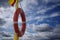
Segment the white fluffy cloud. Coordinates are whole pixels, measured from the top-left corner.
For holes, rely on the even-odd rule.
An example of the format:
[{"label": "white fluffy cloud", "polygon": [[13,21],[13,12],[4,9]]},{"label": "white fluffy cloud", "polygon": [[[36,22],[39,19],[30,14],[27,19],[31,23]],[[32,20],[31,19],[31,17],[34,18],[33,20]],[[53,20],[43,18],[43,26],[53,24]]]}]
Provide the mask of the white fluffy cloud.
[{"label": "white fluffy cloud", "polygon": [[0,7],[0,12],[1,10],[0,17],[4,18],[8,17],[12,17],[14,13],[15,9],[16,8],[10,7],[6,7],[8,8],[2,7]]},{"label": "white fluffy cloud", "polygon": [[[55,29],[53,31],[49,32],[50,31],[46,32],[47,31],[43,32],[40,32],[32,34],[26,34],[20,39],[23,40],[49,40],[53,39],[53,40],[57,39],[58,40],[59,37],[60,39],[60,32],[59,28],[60,30],[60,25],[57,25]],[[42,30],[43,30],[43,29],[42,28]]]},{"label": "white fluffy cloud", "polygon": [[60,16],[60,12],[58,12],[51,14],[50,17],[53,17]]},{"label": "white fluffy cloud", "polygon": [[[20,40],[49,40],[53,39],[53,40],[57,39],[58,40],[59,37],[60,39],[60,32],[59,28],[60,30],[60,25],[57,25],[55,29],[53,31],[49,32],[48,30],[48,32],[44,31],[46,32],[42,32],[32,33],[33,34],[26,32],[23,37],[20,38]],[[9,38],[8,36],[8,39],[7,38],[3,38],[5,39],[9,40],[10,38],[12,40],[14,38],[12,37]],[[46,25],[48,24],[43,24]]]},{"label": "white fluffy cloud", "polygon": [[28,28],[29,29],[34,32],[38,32],[45,31],[51,31],[52,29],[49,24],[44,23],[39,25],[31,24],[29,25]]}]

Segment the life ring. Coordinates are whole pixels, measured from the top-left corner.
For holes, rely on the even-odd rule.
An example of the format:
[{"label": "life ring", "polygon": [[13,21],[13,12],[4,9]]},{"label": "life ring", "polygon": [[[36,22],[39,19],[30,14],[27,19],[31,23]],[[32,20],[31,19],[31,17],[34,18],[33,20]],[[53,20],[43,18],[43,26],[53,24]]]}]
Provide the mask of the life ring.
[{"label": "life ring", "polygon": [[[18,37],[22,37],[24,35],[26,28],[26,20],[23,10],[21,8],[17,8],[15,13],[14,16],[13,20],[14,22],[14,29],[16,33],[18,36]],[[20,13],[22,20],[22,27],[21,31],[19,30],[18,23],[18,17]]]}]

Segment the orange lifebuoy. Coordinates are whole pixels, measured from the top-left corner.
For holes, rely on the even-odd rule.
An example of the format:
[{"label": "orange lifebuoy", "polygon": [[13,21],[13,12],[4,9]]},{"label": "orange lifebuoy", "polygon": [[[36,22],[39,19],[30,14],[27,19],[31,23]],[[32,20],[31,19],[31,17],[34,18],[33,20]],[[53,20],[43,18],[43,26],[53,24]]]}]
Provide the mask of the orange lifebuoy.
[{"label": "orange lifebuoy", "polygon": [[[18,36],[18,37],[22,37],[24,35],[26,27],[26,20],[23,10],[21,8],[17,8],[15,13],[14,16],[13,20],[14,22],[14,29]],[[18,17],[20,13],[22,20],[22,27],[21,31],[19,30],[18,23]],[[17,22],[17,23],[16,24],[16,22]]]}]

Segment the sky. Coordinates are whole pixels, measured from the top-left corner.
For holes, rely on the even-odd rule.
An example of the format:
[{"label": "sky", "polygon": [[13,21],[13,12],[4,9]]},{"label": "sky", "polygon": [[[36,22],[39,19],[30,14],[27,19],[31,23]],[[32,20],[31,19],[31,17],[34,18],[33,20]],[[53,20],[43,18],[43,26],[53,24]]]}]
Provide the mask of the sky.
[{"label": "sky", "polygon": [[[30,39],[28,40],[57,40],[55,39],[60,40],[60,33],[59,35],[60,31],[60,0],[24,0],[20,2],[20,0],[19,1],[19,7],[22,8],[25,14],[26,18],[26,30],[24,36],[20,39],[23,40],[25,39],[26,40]],[[14,13],[16,9],[15,10],[15,6],[13,7],[8,4],[8,0],[0,0],[0,31],[5,33],[9,33],[13,35],[14,31],[13,24],[13,19]],[[19,22],[19,26],[21,29],[21,22],[22,24],[21,18],[20,16],[19,20],[18,24]],[[29,39],[27,39],[27,38],[28,38]]]}]

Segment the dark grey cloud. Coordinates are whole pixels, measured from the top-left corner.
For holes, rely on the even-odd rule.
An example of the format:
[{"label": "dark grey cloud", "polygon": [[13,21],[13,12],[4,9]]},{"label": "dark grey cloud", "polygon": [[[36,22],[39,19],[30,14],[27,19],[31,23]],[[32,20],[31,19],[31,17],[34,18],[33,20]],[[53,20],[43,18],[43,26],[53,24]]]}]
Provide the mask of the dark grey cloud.
[{"label": "dark grey cloud", "polygon": [[1,27],[0,28],[0,32],[4,31],[5,29]]},{"label": "dark grey cloud", "polygon": [[0,36],[1,35],[4,37],[11,37],[11,35],[6,32],[0,32]]},{"label": "dark grey cloud", "polygon": [[10,37],[12,36],[8,34],[4,34],[3,32],[2,36],[5,37]]},{"label": "dark grey cloud", "polygon": [[6,22],[4,19],[0,18],[0,26],[4,25]]},{"label": "dark grey cloud", "polygon": [[[21,38],[21,40],[24,40],[22,38],[25,38],[26,37],[26,39],[25,40],[29,39],[28,40],[60,40],[60,25],[57,25],[52,31],[41,31],[41,30],[51,30],[48,25],[45,24],[44,26],[46,27],[44,27],[41,25],[42,27],[38,27],[35,25],[36,26],[34,30],[36,31],[36,30],[38,30],[38,32],[36,32],[35,34],[29,34],[24,36],[24,37]],[[34,27],[31,26],[30,27],[32,27],[31,29],[33,29]],[[38,28],[38,29],[35,29]],[[43,28],[42,27],[43,27]]]},{"label": "dark grey cloud", "polygon": [[28,26],[28,29],[32,30],[34,32],[49,32],[53,30],[52,26],[51,28],[49,24],[43,23],[44,24],[37,25],[33,24]]},{"label": "dark grey cloud", "polygon": [[7,22],[3,19],[1,18],[0,18],[0,32],[4,31],[5,29],[1,27]]},{"label": "dark grey cloud", "polygon": [[37,32],[41,31],[40,32],[52,31],[54,29],[51,27],[47,26],[45,27],[37,27],[36,30]]},{"label": "dark grey cloud", "polygon": [[47,36],[51,39],[49,40],[60,40],[60,25],[57,25],[55,29],[53,30],[53,34],[52,34],[49,36]]}]

